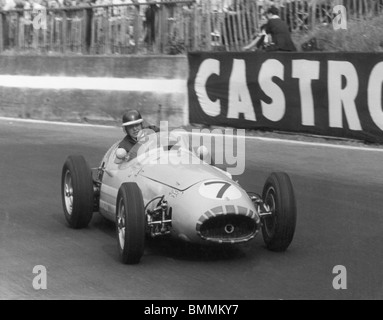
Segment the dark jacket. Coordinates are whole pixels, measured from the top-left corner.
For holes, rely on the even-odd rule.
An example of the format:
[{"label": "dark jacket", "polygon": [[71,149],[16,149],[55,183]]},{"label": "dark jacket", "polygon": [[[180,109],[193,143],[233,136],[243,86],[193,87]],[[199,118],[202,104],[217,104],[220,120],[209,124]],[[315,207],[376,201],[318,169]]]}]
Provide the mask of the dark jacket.
[{"label": "dark jacket", "polygon": [[[123,148],[129,153],[132,148],[137,144],[137,140],[133,139],[129,134],[127,134],[124,139],[120,142],[118,148]],[[159,132],[159,128],[155,126],[146,126],[142,129],[150,129],[154,131],[155,132]]]},{"label": "dark jacket", "polygon": [[297,50],[291,38],[290,32],[286,23],[279,18],[273,18],[268,21],[263,27],[265,29],[266,33],[271,34],[273,42],[274,42],[273,51],[297,51]]},{"label": "dark jacket", "polygon": [[133,139],[130,135],[127,134],[124,139],[120,142],[118,147],[121,148],[125,149],[128,152],[134,147],[137,142],[137,141]]}]

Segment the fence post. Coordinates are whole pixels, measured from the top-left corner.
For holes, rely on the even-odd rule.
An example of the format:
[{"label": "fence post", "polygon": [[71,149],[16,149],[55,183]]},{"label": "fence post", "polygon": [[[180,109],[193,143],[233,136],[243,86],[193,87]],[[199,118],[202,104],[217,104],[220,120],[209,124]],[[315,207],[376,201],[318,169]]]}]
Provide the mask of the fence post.
[{"label": "fence post", "polygon": [[[42,30],[43,34],[43,52],[47,52],[48,50],[47,39],[48,33],[47,35],[48,31],[48,25],[49,27],[48,18],[48,10],[46,11],[46,15],[45,28]],[[24,30],[21,31],[24,32]]]},{"label": "fence post", "polygon": [[358,18],[360,19],[362,18],[363,10],[363,0],[358,0]]},{"label": "fence post", "polygon": [[63,10],[62,25],[62,42],[61,40],[62,46],[62,52],[65,53],[66,53],[67,41],[67,17],[66,12],[67,11]]},{"label": "fence post", "polygon": [[90,54],[94,54],[95,52],[95,33],[96,25],[95,21],[96,21],[95,11],[94,9],[90,9],[92,10],[91,29],[91,33],[90,50],[89,48]]},{"label": "fence post", "polygon": [[126,52],[126,30],[126,26],[127,12],[126,7],[124,7],[122,13],[121,18],[121,22],[120,47],[120,52],[123,54],[127,53]]},{"label": "fence post", "polygon": [[161,30],[161,14],[162,6],[159,6],[158,8],[156,17],[155,22],[155,44],[154,42],[153,47],[154,49],[156,54],[160,52],[160,44],[161,38],[160,40]]},{"label": "fence post", "polygon": [[37,28],[32,27],[33,33],[33,42],[32,46],[35,51],[38,47],[39,39],[39,29]]},{"label": "fence post", "polygon": [[15,33],[14,37],[15,41],[15,48],[17,52],[20,50],[19,40],[20,36],[20,28],[19,23],[20,21],[19,16],[19,12],[16,13],[15,29]]},{"label": "fence post", "polygon": [[242,50],[241,49],[243,46],[243,39],[244,39],[242,26],[241,7],[239,2],[237,2],[236,9],[236,17],[235,21],[238,28],[238,32],[237,35],[239,43],[238,46],[238,50]]},{"label": "fence post", "polygon": [[256,0],[255,4],[255,8],[253,4],[253,7],[255,19],[255,24],[257,31],[258,31],[260,27],[259,10],[258,3]]},{"label": "fence post", "polygon": [[194,37],[193,38],[193,50],[196,51],[200,44],[199,41],[199,36],[198,32],[199,28],[199,21],[198,16],[199,18],[198,11],[198,5],[195,3],[193,7],[194,14],[193,19],[194,23],[193,30],[194,28],[193,33]]},{"label": "fence post", "polygon": [[105,52],[103,53],[110,54],[110,28],[109,17],[110,19],[109,7],[106,8],[105,26]]},{"label": "fence post", "polygon": [[48,25],[50,26],[49,43],[48,47],[48,51],[52,51],[53,49],[54,30],[54,25],[55,13],[53,10],[50,15],[47,16],[47,18],[49,17],[47,24]]},{"label": "fence post", "polygon": [[161,41],[161,53],[165,53],[166,51],[167,46],[168,42],[167,43],[168,37],[168,22],[169,12],[169,8],[166,4],[164,7],[164,9],[162,12],[162,25],[161,30],[162,28]]},{"label": "fence post", "polygon": [[[229,39],[227,27],[226,21],[227,23],[226,14],[227,13],[223,12],[221,14],[221,22],[222,34],[221,36],[223,44],[224,43],[226,51],[228,51],[230,50],[229,43]],[[223,38],[222,36],[223,35]]]},{"label": "fence post", "polygon": [[87,42],[88,41],[87,34],[87,26],[88,22],[87,11],[86,9],[83,9],[82,12],[83,19],[80,20],[81,33],[80,36],[80,42],[79,47],[80,45],[80,49],[79,51],[83,54],[87,53],[86,52]]},{"label": "fence post", "polygon": [[156,42],[157,53],[162,53],[163,48],[162,44],[163,22],[164,14],[163,16],[164,6],[162,5],[160,5],[158,12],[158,22],[157,27],[158,25],[158,31],[156,37]]},{"label": "fence post", "polygon": [[[364,0],[364,4],[365,8],[364,16],[365,18],[372,17],[372,16],[371,12],[369,8],[368,1],[366,0]],[[373,3],[372,5],[372,2],[370,7],[372,7]]]},{"label": "fence post", "polygon": [[249,2],[247,1],[245,1],[244,17],[245,21],[246,44],[246,45],[251,41],[253,33],[254,33],[252,26],[250,14],[250,9]]},{"label": "fence post", "polygon": [[187,38],[188,44],[188,51],[193,51],[194,49],[194,3],[192,6],[188,8],[187,14],[187,18],[185,22],[185,29],[185,37]]},{"label": "fence post", "polygon": [[207,51],[211,51],[211,44],[212,40],[211,31],[211,16],[212,18],[211,11],[211,4],[210,0],[209,0],[207,6],[206,23],[207,28],[206,29],[206,49]]},{"label": "fence post", "polygon": [[316,8],[316,1],[318,0],[313,0],[308,4],[309,8],[308,10],[309,18],[309,28],[312,32],[313,31],[315,26]]},{"label": "fence post", "polygon": [[3,36],[3,14],[1,11],[0,16],[0,53],[3,52],[4,48],[3,39],[4,41]]},{"label": "fence post", "polygon": [[135,7],[135,11],[134,30],[134,53],[136,54],[138,53],[140,36],[141,32],[139,31],[141,30],[140,25],[140,7]]}]

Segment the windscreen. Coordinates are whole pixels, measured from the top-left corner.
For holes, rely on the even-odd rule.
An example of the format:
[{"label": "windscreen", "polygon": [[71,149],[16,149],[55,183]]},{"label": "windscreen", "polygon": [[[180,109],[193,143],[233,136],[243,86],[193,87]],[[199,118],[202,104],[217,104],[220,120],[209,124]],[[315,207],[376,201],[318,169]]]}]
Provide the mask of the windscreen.
[{"label": "windscreen", "polygon": [[129,158],[132,159],[139,157],[140,162],[147,158],[154,158],[158,159],[163,153],[176,152],[178,156],[197,157],[191,151],[189,145],[189,139],[187,133],[183,132],[158,132],[160,133],[143,134],[141,138],[134,148],[129,152]]}]

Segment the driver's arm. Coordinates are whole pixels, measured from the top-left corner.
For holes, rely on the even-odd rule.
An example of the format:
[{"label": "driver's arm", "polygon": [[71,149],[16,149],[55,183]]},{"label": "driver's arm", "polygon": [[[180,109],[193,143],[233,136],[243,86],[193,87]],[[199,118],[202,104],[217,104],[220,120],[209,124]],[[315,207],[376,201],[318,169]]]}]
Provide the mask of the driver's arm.
[{"label": "driver's arm", "polygon": [[160,132],[160,130],[157,126],[153,125],[150,125],[145,128],[152,130],[156,133]]}]

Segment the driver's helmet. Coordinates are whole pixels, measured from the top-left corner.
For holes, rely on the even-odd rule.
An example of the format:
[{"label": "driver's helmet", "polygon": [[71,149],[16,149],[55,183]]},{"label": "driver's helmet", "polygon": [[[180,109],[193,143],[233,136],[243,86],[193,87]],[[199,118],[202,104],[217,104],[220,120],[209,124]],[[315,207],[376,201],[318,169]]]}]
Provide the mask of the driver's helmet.
[{"label": "driver's helmet", "polygon": [[127,127],[139,124],[141,124],[143,121],[141,114],[136,110],[127,110],[129,111],[125,112],[122,118],[122,127],[123,127],[125,132],[128,133],[127,128]]}]

